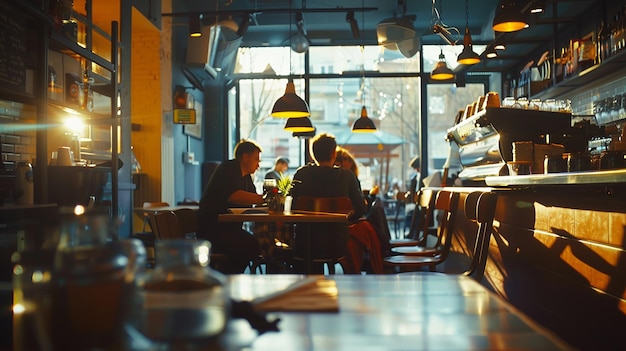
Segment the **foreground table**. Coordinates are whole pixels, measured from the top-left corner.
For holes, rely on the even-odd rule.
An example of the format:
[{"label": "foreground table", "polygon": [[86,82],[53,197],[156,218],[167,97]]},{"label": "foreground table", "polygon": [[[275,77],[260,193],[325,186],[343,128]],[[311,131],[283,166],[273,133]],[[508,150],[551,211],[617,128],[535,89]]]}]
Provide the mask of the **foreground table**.
[{"label": "foreground table", "polygon": [[[280,317],[279,332],[269,332],[254,338],[250,339],[251,331],[244,321],[233,321],[223,340],[226,349],[266,350],[438,350],[565,350],[570,348],[549,332],[536,324],[478,283],[468,277],[438,274],[422,274],[418,275],[375,275],[359,276],[341,275],[325,277],[335,280],[338,291],[339,312],[275,312],[268,315],[269,319]],[[229,278],[233,298],[249,300],[271,292],[303,277],[290,275],[238,275]]]}]

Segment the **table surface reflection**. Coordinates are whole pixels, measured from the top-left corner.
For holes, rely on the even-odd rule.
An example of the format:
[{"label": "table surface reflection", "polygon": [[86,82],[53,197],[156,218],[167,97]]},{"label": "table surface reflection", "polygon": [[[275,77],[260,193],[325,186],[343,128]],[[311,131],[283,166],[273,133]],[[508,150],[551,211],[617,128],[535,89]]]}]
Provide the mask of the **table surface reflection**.
[{"label": "table surface reflection", "polygon": [[[285,350],[516,350],[541,350],[570,349],[567,345],[547,330],[539,326],[491,292],[473,280],[464,276],[425,273],[410,275],[339,275],[327,277],[336,281],[338,291],[339,313],[270,312],[267,319],[280,318],[279,332],[270,332],[257,336],[245,321],[233,320],[222,339],[223,349],[276,350],[278,346]],[[237,275],[229,277],[232,298],[240,300],[250,300],[278,290],[303,277],[295,275]]]}]

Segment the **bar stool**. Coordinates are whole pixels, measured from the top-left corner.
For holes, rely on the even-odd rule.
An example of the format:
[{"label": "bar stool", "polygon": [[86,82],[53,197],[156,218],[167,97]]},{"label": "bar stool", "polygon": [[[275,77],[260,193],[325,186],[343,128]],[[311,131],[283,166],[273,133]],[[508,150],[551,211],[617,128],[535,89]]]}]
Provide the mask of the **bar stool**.
[{"label": "bar stool", "polygon": [[406,269],[417,269],[423,267],[429,267],[430,271],[434,271],[436,265],[444,261],[448,256],[451,245],[454,224],[458,210],[459,193],[442,190],[438,192],[434,208],[443,211],[442,217],[437,228],[438,234],[441,238],[440,245],[436,248],[437,252],[430,256],[415,256],[401,255],[386,257],[384,260],[385,264],[401,270]]}]

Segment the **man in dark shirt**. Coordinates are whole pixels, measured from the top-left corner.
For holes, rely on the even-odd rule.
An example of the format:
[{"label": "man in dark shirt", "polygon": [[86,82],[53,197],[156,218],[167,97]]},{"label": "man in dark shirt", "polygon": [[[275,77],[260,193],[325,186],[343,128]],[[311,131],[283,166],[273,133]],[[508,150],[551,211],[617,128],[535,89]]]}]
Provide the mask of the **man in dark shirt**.
[{"label": "man in dark shirt", "polygon": [[[337,145],[334,136],[323,133],[311,139],[310,153],[315,162],[299,168],[294,175],[294,185],[290,193],[293,197],[295,204],[299,196],[328,197],[346,196],[350,198],[353,208],[352,219],[362,217],[367,211],[366,205],[356,177],[351,171],[334,166]],[[345,224],[329,223],[318,223],[311,229],[314,234],[311,241],[311,252],[313,257],[330,258],[345,256],[348,237],[348,229]],[[302,235],[298,235],[298,227],[296,227],[296,253],[303,251]]]},{"label": "man in dark shirt", "polygon": [[198,216],[198,237],[211,241],[213,252],[226,254],[226,262],[219,267],[223,273],[230,274],[243,273],[250,260],[255,259],[259,254],[259,244],[253,235],[242,228],[242,223],[218,222],[218,214],[227,213],[228,207],[249,207],[255,204],[263,204],[263,196],[257,193],[251,176],[259,167],[261,149],[256,143],[246,140],[242,140],[235,146],[235,159],[226,161],[219,165],[209,180],[200,201]]}]

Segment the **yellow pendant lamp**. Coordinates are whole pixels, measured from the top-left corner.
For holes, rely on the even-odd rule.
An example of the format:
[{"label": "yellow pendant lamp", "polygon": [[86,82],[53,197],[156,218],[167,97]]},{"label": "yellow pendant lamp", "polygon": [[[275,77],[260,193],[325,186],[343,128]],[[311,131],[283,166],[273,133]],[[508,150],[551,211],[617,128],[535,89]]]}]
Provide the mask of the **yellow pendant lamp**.
[{"label": "yellow pendant lamp", "polygon": [[499,32],[514,32],[528,27],[529,25],[525,15],[521,11],[521,7],[517,1],[513,0],[500,0],[493,21],[493,30]]},{"label": "yellow pendant lamp", "polygon": [[439,56],[439,60],[435,68],[431,73],[430,77],[434,80],[438,80],[441,81],[446,80],[450,80],[455,78],[455,74],[447,65],[442,49]]},{"label": "yellow pendant lamp", "polygon": [[297,133],[307,132],[311,132],[315,130],[309,117],[303,117],[293,118],[294,117],[287,119],[286,123],[284,127],[284,130]]},{"label": "yellow pendant lamp", "polygon": [[295,90],[295,86],[292,79],[289,79],[283,96],[276,101],[272,109],[271,116],[278,118],[298,118],[311,116],[307,103],[296,94]]},{"label": "yellow pendant lamp", "polygon": [[361,112],[360,118],[356,119],[352,127],[352,132],[357,133],[363,133],[374,132],[376,131],[376,127],[372,119],[368,117],[367,111],[365,106],[363,106]]},{"label": "yellow pendant lamp", "polygon": [[469,9],[468,0],[466,0],[465,3],[466,21],[466,25],[464,39],[464,46],[462,51],[458,57],[457,62],[464,65],[472,65],[476,64],[480,62],[480,56],[473,51],[471,35],[469,29]]}]

